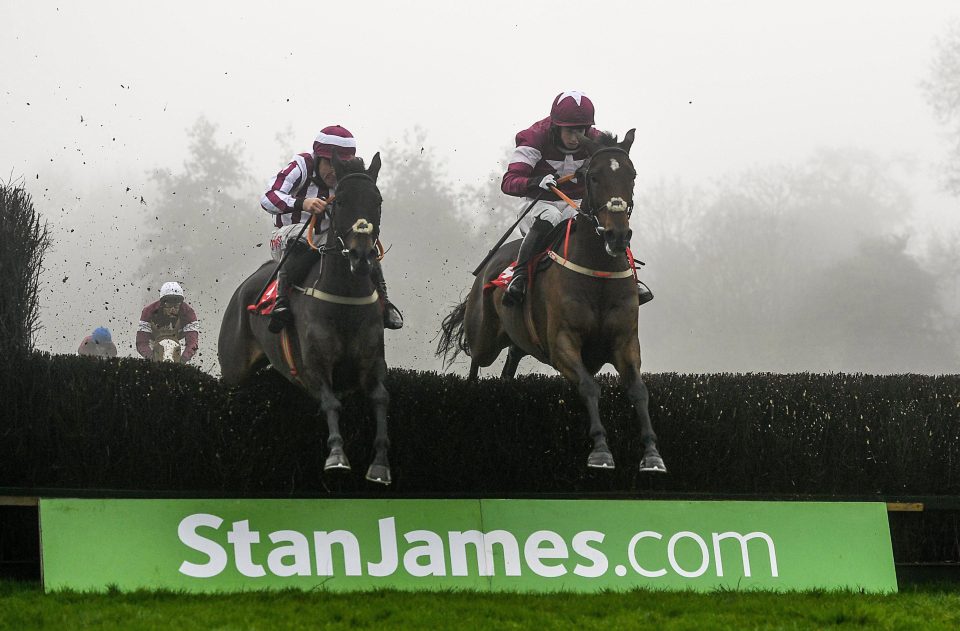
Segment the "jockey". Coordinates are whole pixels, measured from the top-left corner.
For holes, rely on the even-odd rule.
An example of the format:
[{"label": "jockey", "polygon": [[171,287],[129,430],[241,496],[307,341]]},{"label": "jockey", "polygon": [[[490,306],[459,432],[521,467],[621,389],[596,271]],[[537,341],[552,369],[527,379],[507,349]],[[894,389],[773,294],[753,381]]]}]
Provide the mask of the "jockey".
[{"label": "jockey", "polygon": [[[539,121],[516,135],[516,147],[502,180],[501,189],[507,195],[525,198],[521,211],[529,206],[539,194],[540,198],[519,224],[523,239],[512,278],[503,298],[504,304],[511,306],[522,302],[526,291],[529,260],[547,245],[543,242],[549,232],[564,220],[576,217],[577,211],[559,198],[550,188],[554,186],[579,204],[585,191],[584,183],[573,179],[558,185],[557,179],[576,172],[589,156],[587,149],[579,147],[578,132],[592,139],[600,136],[600,131],[593,127],[595,110],[592,101],[580,91],[565,91],[555,97],[549,116]],[[640,305],[654,298],[652,292],[641,282],[638,287]]]},{"label": "jockey", "polygon": [[185,302],[183,289],[178,282],[167,282],[161,287],[159,300],[147,305],[142,311],[136,337],[137,351],[146,359],[152,359],[155,345],[162,339],[171,339],[176,341],[185,340],[185,347],[180,358],[181,363],[187,363],[198,349],[199,335],[199,322],[193,308]]},{"label": "jockey", "polygon": [[[271,314],[269,330],[277,334],[293,320],[288,295],[291,287],[300,284],[319,256],[308,246],[305,235],[296,240],[304,222],[310,221],[310,214],[320,214],[313,245],[319,246],[325,243],[330,224],[329,219],[323,214],[327,204],[326,200],[335,189],[337,181],[332,163],[333,151],[344,161],[354,158],[356,151],[356,140],[349,131],[338,125],[324,127],[313,143],[313,152],[296,154],[290,163],[267,183],[269,187],[261,198],[261,207],[274,217],[275,230],[270,243],[272,260],[279,262],[289,248],[290,252],[277,274],[277,300]],[[402,314],[387,298],[387,290],[380,262],[374,262],[371,275],[383,300],[384,308],[384,327],[399,330],[403,325]]]},{"label": "jockey", "polygon": [[115,358],[117,355],[117,348],[113,342],[109,329],[102,327],[98,327],[88,336],[84,338],[78,349],[78,354],[82,356],[90,356],[108,358]]}]

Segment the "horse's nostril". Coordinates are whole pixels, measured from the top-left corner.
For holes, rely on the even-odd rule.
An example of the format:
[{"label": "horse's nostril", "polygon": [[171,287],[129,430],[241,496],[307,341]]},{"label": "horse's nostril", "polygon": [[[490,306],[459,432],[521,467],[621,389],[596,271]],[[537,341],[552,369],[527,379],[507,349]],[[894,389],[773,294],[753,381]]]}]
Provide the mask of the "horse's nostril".
[{"label": "horse's nostril", "polygon": [[376,259],[377,258],[379,254],[378,249],[374,247],[369,252],[367,258],[372,261]]}]

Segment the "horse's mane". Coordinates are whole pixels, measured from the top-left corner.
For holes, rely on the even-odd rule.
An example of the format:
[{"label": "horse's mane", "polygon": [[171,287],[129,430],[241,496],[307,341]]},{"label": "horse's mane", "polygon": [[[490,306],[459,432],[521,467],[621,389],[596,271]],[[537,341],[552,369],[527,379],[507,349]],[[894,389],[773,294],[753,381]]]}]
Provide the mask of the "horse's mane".
[{"label": "horse's mane", "polygon": [[354,157],[349,160],[341,162],[341,167],[344,175],[354,173],[360,173],[365,172],[365,167],[364,160],[359,157]]},{"label": "horse's mane", "polygon": [[600,135],[593,140],[598,143],[604,147],[612,147],[617,145],[617,135],[612,133],[608,131],[602,131]]}]

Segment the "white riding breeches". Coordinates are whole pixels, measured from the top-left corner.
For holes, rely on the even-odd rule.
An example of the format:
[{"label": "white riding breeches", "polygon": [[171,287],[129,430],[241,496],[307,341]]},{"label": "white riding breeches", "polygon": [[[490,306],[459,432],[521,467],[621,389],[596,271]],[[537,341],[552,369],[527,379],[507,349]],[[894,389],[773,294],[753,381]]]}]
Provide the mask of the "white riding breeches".
[{"label": "white riding breeches", "polygon": [[[541,200],[536,203],[519,224],[520,233],[525,236],[537,218],[550,222],[554,227],[567,219],[573,218],[577,215],[577,211],[564,201],[549,201]],[[523,204],[518,210],[518,214],[522,212],[530,205],[533,200],[529,198],[525,198]],[[579,206],[580,200],[574,200]]]},{"label": "white riding breeches", "polygon": [[[303,228],[303,223],[284,226],[275,230],[272,235],[270,242],[271,257],[274,261],[279,262],[291,242],[297,241],[297,236]],[[321,229],[314,234],[313,243],[316,247],[322,247],[326,242],[327,236],[329,232],[329,222],[325,218],[319,222]],[[305,244],[307,243],[306,232],[305,230],[299,241]]]}]

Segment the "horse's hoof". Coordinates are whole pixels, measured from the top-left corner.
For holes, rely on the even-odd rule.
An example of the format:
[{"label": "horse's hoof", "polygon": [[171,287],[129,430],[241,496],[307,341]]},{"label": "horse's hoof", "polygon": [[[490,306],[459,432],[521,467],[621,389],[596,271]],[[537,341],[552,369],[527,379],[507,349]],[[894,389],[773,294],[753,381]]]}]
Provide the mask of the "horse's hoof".
[{"label": "horse's hoof", "polygon": [[345,454],[341,451],[335,451],[337,452],[332,452],[325,462],[324,469],[326,471],[338,469],[341,470],[350,470],[351,468],[348,460]]},{"label": "horse's hoof", "polygon": [[588,458],[587,466],[592,468],[607,469],[611,470],[615,468],[614,460],[612,454],[608,451],[602,450],[600,451],[592,451]]},{"label": "horse's hoof", "polygon": [[385,485],[389,485],[392,481],[390,469],[388,466],[374,464],[370,464],[365,478],[369,481]]},{"label": "horse's hoof", "polygon": [[640,467],[640,472],[647,472],[666,473],[667,470],[661,457],[657,456],[646,456],[641,460]]}]

